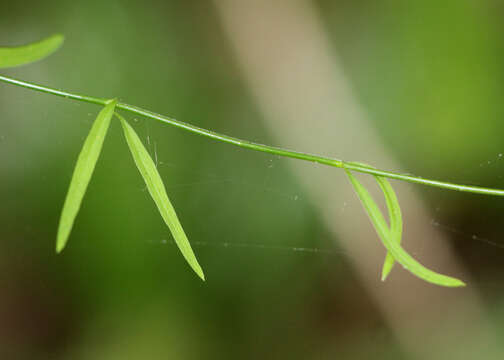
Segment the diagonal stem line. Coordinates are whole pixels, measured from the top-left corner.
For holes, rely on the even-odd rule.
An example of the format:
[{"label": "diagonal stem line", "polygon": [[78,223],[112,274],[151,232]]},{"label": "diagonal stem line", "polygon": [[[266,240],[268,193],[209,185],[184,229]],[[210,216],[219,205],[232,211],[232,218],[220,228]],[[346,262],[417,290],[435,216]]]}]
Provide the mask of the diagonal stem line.
[{"label": "diagonal stem line", "polygon": [[[175,119],[170,117],[152,112],[130,104],[118,102],[116,108],[149,118],[160,121],[196,134],[244,148],[284,157],[293,158],[322,164],[339,168],[343,167],[357,172],[429,186],[445,189],[464,192],[497,196],[504,196],[504,190],[477,186],[464,185],[430,179],[371,168],[362,165],[357,163],[349,162],[333,158],[295,151],[248,141],[198,127]],[[108,99],[81,95],[7,77],[0,75],[0,81],[6,83],[36,91],[78,101],[106,106]]]}]

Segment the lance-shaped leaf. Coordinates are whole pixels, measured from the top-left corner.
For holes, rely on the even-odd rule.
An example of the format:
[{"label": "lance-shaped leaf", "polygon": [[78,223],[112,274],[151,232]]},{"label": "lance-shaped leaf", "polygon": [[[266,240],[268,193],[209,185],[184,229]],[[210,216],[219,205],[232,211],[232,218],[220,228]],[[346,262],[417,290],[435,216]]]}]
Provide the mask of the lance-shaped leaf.
[{"label": "lance-shaped leaf", "polygon": [[[386,178],[378,176],[374,176],[384,194],[388,211],[389,219],[389,235],[392,241],[394,241],[400,244],[402,238],[403,224],[401,211],[397,197],[394,190],[389,182]],[[387,254],[382,269],[381,281],[385,281],[393,267],[395,260],[391,253],[387,251]],[[373,167],[367,164],[358,162],[352,162],[352,163],[371,168],[373,169]]]},{"label": "lance-shaped leaf", "polygon": [[204,274],[197,260],[185,233],[173,207],[167,195],[165,187],[154,163],[148,152],[134,130],[122,116],[116,114],[120,120],[122,125],[127,142],[136,165],[144,180],[148,190],[156,205],[162,217],[169,228],[179,249],[184,257],[191,267],[201,279],[205,280]]},{"label": "lance-shaped leaf", "polygon": [[0,68],[6,68],[20,66],[40,60],[48,56],[57,50],[62,44],[64,40],[63,36],[58,33],[40,41],[17,47],[6,47],[0,48]]},{"label": "lance-shaped leaf", "polygon": [[[354,176],[349,170],[345,169],[346,172],[369,217],[383,244],[396,260],[406,269],[418,277],[428,282],[442,286],[455,287],[466,285],[458,279],[437,273],[425,267],[408,254],[397,242],[391,239],[389,230],[386,222],[379,208],[367,190]],[[389,191],[386,187],[384,191]]]},{"label": "lance-shaped leaf", "polygon": [[[401,244],[403,226],[401,210],[394,190],[388,180],[382,177],[375,176],[376,179],[383,193],[384,193],[389,215],[389,223],[390,227],[389,232],[390,240],[398,244]],[[385,281],[393,267],[395,260],[390,251],[387,251],[386,257],[382,269],[381,281]]]},{"label": "lance-shaped leaf", "polygon": [[83,198],[92,175],[102,147],[116,104],[116,100],[112,100],[101,110],[93,124],[80,153],[75,167],[60,219],[57,237],[56,250],[59,253],[65,247]]}]

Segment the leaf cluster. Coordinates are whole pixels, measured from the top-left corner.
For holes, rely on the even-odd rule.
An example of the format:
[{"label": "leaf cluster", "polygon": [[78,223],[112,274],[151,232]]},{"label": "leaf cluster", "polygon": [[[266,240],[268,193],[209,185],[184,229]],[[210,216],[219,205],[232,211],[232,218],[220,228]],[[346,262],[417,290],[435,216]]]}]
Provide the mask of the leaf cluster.
[{"label": "leaf cluster", "polygon": [[[99,156],[111,121],[115,114],[120,121],[126,141],[134,161],[162,218],[170,230],[180,251],[190,266],[201,279],[205,279],[203,271],[197,260],[172,204],[169,199],[161,177],[152,159],[138,136],[126,119],[117,112],[119,108],[161,120],[196,133],[212,137],[218,140],[251,149],[304,160],[314,161],[328,165],[343,168],[362,204],[387,252],[383,266],[381,278],[384,282],[396,262],[416,276],[430,283],[448,287],[457,287],[465,285],[461,280],[431,271],[413,258],[401,245],[403,226],[401,209],[395,192],[386,177],[454,190],[503,196],[504,191],[499,190],[454,184],[382,171],[362,163],[348,162],[297,152],[249,142],[195,127],[130,105],[118,103],[115,99],[108,100],[79,96],[2,77],[1,80],[33,89],[79,100],[97,103],[103,106],[92,126],[78,157],[61,214],[56,241],[56,252],[61,252],[66,245]],[[34,62],[46,57],[58,49],[63,42],[63,35],[54,35],[38,42],[23,46],[10,48],[0,48],[0,68],[19,66]],[[388,223],[370,193],[354,175],[353,170],[373,175],[385,197],[388,212]]]},{"label": "leaf cluster", "polygon": [[[163,219],[169,228],[182,254],[191,267],[201,279],[206,280],[203,271],[197,260],[175,211],[168,197],[164,184],[153,160],[134,130],[122,116],[115,112],[117,100],[109,100],[97,116],[85,140],[77,160],[63,207],[58,227],[56,243],[56,252],[60,253],[67,244],[71,231],[96,165],[112,118],[115,114],[120,120],[127,143],[135,163],[146,184],[147,188]],[[58,49],[63,42],[63,36],[58,35],[53,36],[29,45],[12,48],[0,48],[0,68],[19,66],[34,62],[46,57]]]}]

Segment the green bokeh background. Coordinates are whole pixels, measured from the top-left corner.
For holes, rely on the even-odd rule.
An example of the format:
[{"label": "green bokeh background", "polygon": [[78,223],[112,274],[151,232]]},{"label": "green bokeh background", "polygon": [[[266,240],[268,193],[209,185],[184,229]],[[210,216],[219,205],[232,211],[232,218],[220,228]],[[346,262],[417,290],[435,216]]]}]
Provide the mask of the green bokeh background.
[{"label": "green bokeh background", "polygon": [[[128,117],[151,152],[157,155],[160,173],[208,278],[204,284],[186,266],[154,206],[130,157],[117,121],[112,126],[67,248],[61,257],[54,254],[57,221],[78,151],[99,108],[0,84],[0,358],[10,359],[329,359],[406,358],[372,299],[354,273],[350,260],[328,233],[306,195],[282,159],[221,144],[145,119]],[[406,170],[432,178],[504,188],[503,94],[504,90],[504,50],[501,2],[316,1],[317,8],[333,46],[342,58],[344,69],[381,138]],[[4,75],[99,97],[112,97],[219,132],[269,144],[273,143],[239,71],[211,1],[28,1],[24,2],[0,1],[0,45],[24,44],[58,31],[66,35],[65,47],[47,60],[27,67],[2,71]],[[503,249],[471,239],[473,234],[503,246],[503,199],[417,188],[436,222],[450,225],[447,238],[475,279],[472,285],[481,295],[497,331],[504,336]],[[294,247],[324,249],[330,253],[295,252]],[[451,350],[464,344],[447,344],[445,358],[450,358]],[[491,350],[499,358],[499,349]]]}]

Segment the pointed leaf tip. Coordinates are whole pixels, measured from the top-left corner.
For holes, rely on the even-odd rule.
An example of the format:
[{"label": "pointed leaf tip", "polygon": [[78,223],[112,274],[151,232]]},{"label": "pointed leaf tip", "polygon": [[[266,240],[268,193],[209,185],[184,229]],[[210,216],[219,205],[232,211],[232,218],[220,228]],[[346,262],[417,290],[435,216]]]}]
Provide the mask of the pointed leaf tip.
[{"label": "pointed leaf tip", "polygon": [[[398,242],[391,238],[387,224],[379,208],[367,190],[347,168],[345,168],[346,173],[371,221],[382,242],[393,258],[398,262],[407,270],[418,277],[426,281],[437,285],[449,287],[456,287],[465,286],[465,283],[458,279],[452,277],[437,273],[425,267],[408,254],[401,246]],[[385,196],[391,196],[390,190],[386,187],[382,189]]]},{"label": "pointed leaf tip", "polygon": [[93,124],[91,129],[85,141],[76,163],[68,191],[63,207],[60,219],[57,236],[56,247],[56,252],[59,253],[63,250],[67,242],[87,188],[94,170],[97,161],[101,152],[104,140],[117,102],[114,100],[110,102],[101,110]]},{"label": "pointed leaf tip", "polygon": [[16,47],[6,47],[0,48],[0,68],[7,68],[20,66],[41,60],[50,55],[60,48],[64,41],[63,35],[59,34],[55,34],[40,41],[25,45]]},{"label": "pointed leaf tip", "polygon": [[133,128],[129,124],[123,117],[116,113],[116,116],[120,119],[126,140],[132,155],[135,163],[145,182],[148,190],[158,209],[163,219],[169,228],[177,245],[185,259],[198,276],[205,282],[205,277],[202,269],[198,262],[180,222],[166,192],[163,182],[154,162]]}]

